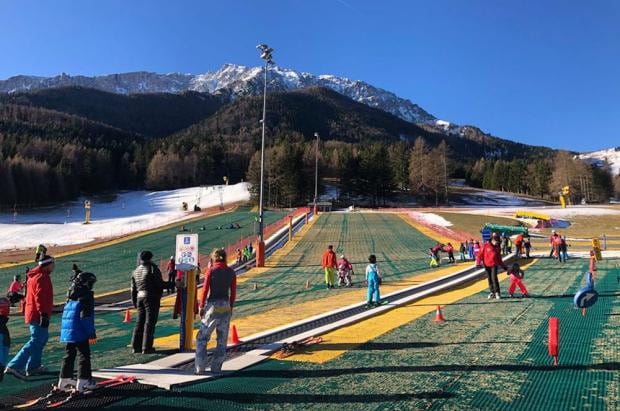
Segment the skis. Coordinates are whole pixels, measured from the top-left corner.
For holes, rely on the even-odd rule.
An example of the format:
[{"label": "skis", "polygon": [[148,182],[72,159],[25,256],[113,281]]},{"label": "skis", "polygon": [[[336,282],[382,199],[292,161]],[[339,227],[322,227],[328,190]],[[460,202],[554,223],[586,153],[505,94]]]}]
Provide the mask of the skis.
[{"label": "skis", "polygon": [[[53,385],[52,388],[47,394],[22,404],[15,405],[12,407],[20,409],[23,408],[28,408],[36,406],[44,403],[48,405],[59,400],[61,398],[63,398],[72,392],[71,390],[60,389]],[[122,380],[128,377],[120,376],[107,380],[101,381],[96,385],[99,386],[104,387]]]},{"label": "skis", "polygon": [[104,388],[108,388],[115,387],[136,382],[136,377],[130,376],[119,376],[112,379],[99,382],[95,388],[91,390],[79,391],[73,391],[67,396],[54,402],[48,402],[46,408],[56,408],[66,404],[74,400],[81,399],[92,394],[97,391]]},{"label": "skis", "polygon": [[307,347],[313,345],[323,342],[323,337],[316,337],[312,336],[303,340],[290,343],[284,343],[281,348],[276,354],[275,357],[279,359],[283,359],[288,357],[297,353],[302,349]]}]

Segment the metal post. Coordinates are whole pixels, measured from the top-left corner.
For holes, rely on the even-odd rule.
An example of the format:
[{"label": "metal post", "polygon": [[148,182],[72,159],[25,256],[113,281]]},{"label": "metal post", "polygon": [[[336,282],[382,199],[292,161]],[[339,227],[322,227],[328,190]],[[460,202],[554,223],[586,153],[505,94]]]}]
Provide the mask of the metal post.
[{"label": "metal post", "polygon": [[268,63],[266,60],[264,71],[264,91],[262,125],[261,152],[260,186],[259,203],[259,228],[257,249],[256,262],[256,267],[264,267],[264,235],[263,212],[263,202],[264,180],[264,168],[265,146],[266,108],[267,77]]},{"label": "metal post", "polygon": [[186,286],[185,288],[186,292],[185,305],[184,309],[185,311],[184,334],[185,334],[183,350],[190,353],[193,349],[193,344],[194,334],[193,336],[196,297],[196,288],[195,269],[184,272]]},{"label": "metal post", "polygon": [[314,204],[314,215],[316,215],[318,210],[317,210],[318,188],[318,162],[319,140],[319,134],[315,131],[314,135],[316,138],[315,162],[315,183]]}]

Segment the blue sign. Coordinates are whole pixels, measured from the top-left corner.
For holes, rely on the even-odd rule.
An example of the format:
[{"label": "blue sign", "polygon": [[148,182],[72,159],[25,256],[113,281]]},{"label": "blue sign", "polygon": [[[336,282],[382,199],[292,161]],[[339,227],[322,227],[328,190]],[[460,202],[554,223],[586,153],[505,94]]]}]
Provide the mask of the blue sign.
[{"label": "blue sign", "polygon": [[586,272],[584,276],[585,280],[586,286],[578,291],[574,297],[574,304],[579,308],[586,308],[590,307],[594,305],[598,299],[598,292],[594,288],[594,283],[592,275],[590,272]]},{"label": "blue sign", "polygon": [[576,294],[574,298],[574,304],[579,308],[586,308],[590,307],[594,305],[598,299],[598,292],[592,288],[581,288]]},{"label": "blue sign", "polygon": [[184,237],[184,244],[190,244],[190,242],[191,238],[189,237]]}]

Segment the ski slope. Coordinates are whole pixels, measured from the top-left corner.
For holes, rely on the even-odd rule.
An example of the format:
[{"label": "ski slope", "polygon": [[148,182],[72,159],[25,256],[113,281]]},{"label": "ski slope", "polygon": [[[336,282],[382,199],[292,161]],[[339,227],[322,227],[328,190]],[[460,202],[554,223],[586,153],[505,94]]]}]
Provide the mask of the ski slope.
[{"label": "ski slope", "polygon": [[[91,224],[83,225],[84,215],[83,203],[85,198],[60,206],[39,209],[26,212],[8,213],[0,213],[0,250],[31,248],[41,243],[48,245],[66,245],[87,243],[96,239],[115,237],[158,227],[189,217],[195,204],[204,209],[240,202],[248,201],[250,197],[248,182],[234,185],[222,186],[196,187],[156,192],[140,191],[122,192],[117,194],[112,201],[103,202],[103,199],[91,198]],[[182,211],[182,202],[187,202],[190,211]]]}]

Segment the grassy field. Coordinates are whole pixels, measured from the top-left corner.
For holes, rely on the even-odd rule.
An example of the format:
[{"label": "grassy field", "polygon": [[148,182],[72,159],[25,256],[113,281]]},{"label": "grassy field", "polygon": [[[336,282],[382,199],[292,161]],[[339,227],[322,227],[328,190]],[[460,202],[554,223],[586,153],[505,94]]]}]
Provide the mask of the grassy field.
[{"label": "grassy field", "polygon": [[[83,271],[91,271],[97,275],[97,294],[109,292],[128,288],[131,273],[136,266],[138,253],[142,250],[151,250],[154,255],[154,261],[167,260],[175,251],[175,239],[182,224],[181,223],[174,227],[94,250],[78,253],[56,259],[56,268],[52,276],[54,288],[55,302],[62,302],[68,288],[71,271],[71,265],[75,262]],[[235,243],[241,238],[252,234],[255,213],[251,212],[248,207],[232,212],[209,217],[189,223],[184,223],[185,227],[192,232],[199,234],[199,249],[202,254],[209,254],[213,248]],[[18,273],[23,274],[27,265],[22,265],[9,268],[0,269],[0,284],[4,287],[8,287],[14,275]],[[284,217],[287,213],[268,211],[264,217],[267,225]],[[231,223],[238,223],[243,228],[235,230],[215,230],[218,226],[222,225],[226,227]],[[26,278],[22,274],[22,281]]]},{"label": "grassy field", "polygon": [[[227,378],[177,389],[171,392],[157,390],[122,401],[105,408],[112,410],[132,409],[137,410],[159,407],[175,410],[198,408],[208,410],[379,410],[408,409],[431,410],[575,410],[579,409],[612,410],[620,407],[620,353],[617,347],[620,340],[620,304],[617,281],[620,271],[617,267],[619,260],[609,260],[601,264],[596,284],[601,297],[584,318],[572,305],[572,296],[582,285],[582,273],[586,266],[586,260],[573,260],[561,265],[552,260],[543,260],[527,270],[525,281],[533,298],[487,301],[485,291],[443,308],[448,322],[437,326],[430,314],[349,351],[334,360],[321,364],[271,360]],[[560,319],[560,367],[554,367],[547,351],[547,328],[550,315]]]}]

